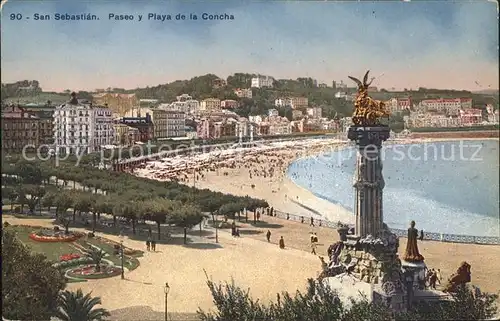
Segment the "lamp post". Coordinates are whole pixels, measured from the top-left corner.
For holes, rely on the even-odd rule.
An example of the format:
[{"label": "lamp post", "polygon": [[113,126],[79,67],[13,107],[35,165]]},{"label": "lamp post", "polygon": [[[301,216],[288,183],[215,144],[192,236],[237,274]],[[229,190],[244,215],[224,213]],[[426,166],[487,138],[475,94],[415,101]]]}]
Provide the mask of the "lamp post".
[{"label": "lamp post", "polygon": [[216,243],[218,243],[218,223],[217,225],[218,217],[218,210],[215,216],[214,215],[215,221],[215,233]]},{"label": "lamp post", "polygon": [[125,279],[124,272],[124,251],[123,238],[120,242],[121,254],[121,278],[122,280]]},{"label": "lamp post", "polygon": [[164,289],[165,297],[165,321],[168,321],[168,294],[170,290],[170,288],[168,282],[166,282],[165,285]]}]

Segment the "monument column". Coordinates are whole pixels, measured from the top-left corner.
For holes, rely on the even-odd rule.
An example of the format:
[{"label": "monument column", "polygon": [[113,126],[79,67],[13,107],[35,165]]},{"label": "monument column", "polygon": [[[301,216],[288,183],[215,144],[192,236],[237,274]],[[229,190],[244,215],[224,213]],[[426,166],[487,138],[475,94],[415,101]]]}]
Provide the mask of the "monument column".
[{"label": "monument column", "polygon": [[377,237],[383,228],[383,210],[382,206],[383,190],[385,184],[382,173],[382,163],[381,154],[382,142],[387,140],[391,134],[388,126],[379,125],[371,127],[355,126],[351,126],[348,131],[348,139],[354,141],[357,147],[357,160],[353,185],[355,189],[355,214],[356,218],[355,229],[355,235],[358,237],[364,237],[370,235]]}]

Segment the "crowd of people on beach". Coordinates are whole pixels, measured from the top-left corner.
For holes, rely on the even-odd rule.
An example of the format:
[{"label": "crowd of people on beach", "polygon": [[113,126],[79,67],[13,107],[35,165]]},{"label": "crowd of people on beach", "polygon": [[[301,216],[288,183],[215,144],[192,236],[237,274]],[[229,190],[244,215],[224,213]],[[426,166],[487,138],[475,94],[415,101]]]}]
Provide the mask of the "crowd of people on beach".
[{"label": "crowd of people on beach", "polygon": [[270,146],[264,149],[260,147],[240,149],[232,151],[230,150],[217,154],[196,154],[192,155],[178,156],[174,159],[164,159],[143,164],[131,171],[137,175],[160,180],[167,180],[175,181],[186,184],[191,184],[195,185],[197,181],[204,180],[207,173],[215,172],[217,176],[221,175],[225,176],[229,176],[229,170],[237,170],[246,169],[248,172],[248,177],[249,181],[253,179],[268,179],[272,181],[280,181],[282,177],[286,174],[288,167],[291,162],[299,157],[313,155],[338,145],[338,142],[332,141],[325,143],[312,143],[308,145],[304,145],[300,144],[288,146]]}]

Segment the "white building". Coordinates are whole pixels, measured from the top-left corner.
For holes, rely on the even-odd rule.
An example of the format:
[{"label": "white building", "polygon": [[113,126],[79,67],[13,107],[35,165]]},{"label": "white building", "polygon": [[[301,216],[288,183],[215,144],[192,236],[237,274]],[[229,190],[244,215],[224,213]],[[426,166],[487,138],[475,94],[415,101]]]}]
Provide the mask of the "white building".
[{"label": "white building", "polygon": [[251,79],[251,87],[256,88],[269,87],[273,87],[274,82],[274,78],[267,76],[259,76]]},{"label": "white building", "polygon": [[67,153],[90,153],[98,151],[104,146],[113,144],[114,137],[112,111],[108,107],[94,106],[90,103],[79,102],[74,92],[70,101],[59,106],[55,110],[53,115],[54,119],[54,141],[56,153],[60,153],[64,150]]},{"label": "white building", "polygon": [[342,130],[342,132],[347,132],[350,126],[353,126],[354,124],[352,120],[352,117],[345,117],[340,119],[340,127]]},{"label": "white building", "polygon": [[347,95],[345,92],[336,92],[335,95],[336,98],[342,99],[346,99]]},{"label": "white building", "polygon": [[488,122],[493,123],[498,123],[499,121],[499,110],[497,109],[495,110],[493,106],[494,105],[488,104],[486,107],[487,112],[487,116]]},{"label": "white building", "polygon": [[290,121],[284,117],[282,117],[276,116],[278,117],[269,120],[269,135],[287,135],[292,133],[292,125]]},{"label": "white building", "polygon": [[285,107],[292,106],[292,100],[289,98],[279,98],[275,100],[275,106],[278,107]]},{"label": "white building", "polygon": [[192,97],[187,94],[182,94],[184,95],[177,96],[177,101],[173,102],[169,104],[160,104],[158,108],[165,110],[174,111],[178,111],[183,112],[186,114],[192,114],[196,113],[200,109],[200,105],[199,101],[192,99]]},{"label": "white building", "polygon": [[319,107],[310,107],[312,108],[307,108],[307,115],[312,118],[317,119],[323,118],[322,117],[322,109]]},{"label": "white building", "polygon": [[263,117],[261,115],[257,115],[255,116],[250,116],[248,117],[250,122],[256,123],[258,124],[263,122]]},{"label": "white building", "polygon": [[442,113],[447,113],[450,115],[458,115],[460,110],[468,109],[472,108],[472,98],[442,98],[440,99],[427,99],[420,102],[419,110],[428,111],[436,111]]},{"label": "white building", "polygon": [[242,98],[247,98],[251,99],[253,96],[251,88],[245,89],[238,89],[240,88],[236,89],[235,88],[234,93],[235,93],[237,97]]}]

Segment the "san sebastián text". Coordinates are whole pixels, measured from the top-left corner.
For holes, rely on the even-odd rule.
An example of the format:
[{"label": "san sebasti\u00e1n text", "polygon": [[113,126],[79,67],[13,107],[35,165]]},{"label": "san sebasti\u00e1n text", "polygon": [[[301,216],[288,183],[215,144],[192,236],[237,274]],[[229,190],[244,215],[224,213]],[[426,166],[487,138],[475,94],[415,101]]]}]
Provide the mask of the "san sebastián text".
[{"label": "san sebasti\u00e1n text", "polygon": [[[82,21],[83,20],[98,20],[100,19],[96,16],[98,15],[86,14],[75,14],[59,13],[57,13],[53,15],[54,20]],[[34,20],[51,20],[51,16],[47,14],[42,14],[36,13],[32,16]]]}]

